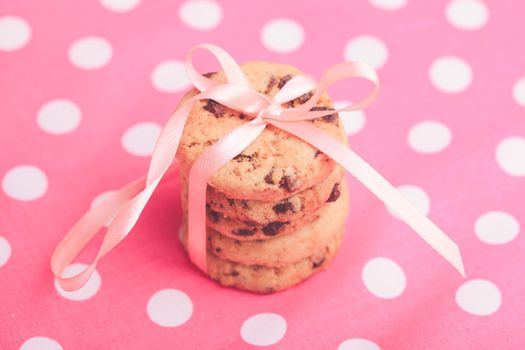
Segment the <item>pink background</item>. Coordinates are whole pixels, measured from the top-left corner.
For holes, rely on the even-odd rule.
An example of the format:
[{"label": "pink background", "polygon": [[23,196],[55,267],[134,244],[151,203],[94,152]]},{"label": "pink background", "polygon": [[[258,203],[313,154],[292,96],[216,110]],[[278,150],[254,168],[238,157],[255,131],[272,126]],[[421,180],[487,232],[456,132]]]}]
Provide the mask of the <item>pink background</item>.
[{"label": "pink background", "polygon": [[[523,91],[518,82],[525,74],[523,36],[524,5],[518,1],[472,1],[487,11],[477,28],[465,29],[446,16],[449,1],[410,1],[390,11],[371,1],[245,1],[222,0],[210,8],[219,10],[217,17],[205,11],[199,17],[209,29],[197,29],[181,15],[184,2],[143,0],[127,12],[115,12],[97,0],[61,1],[4,0],[0,5],[0,28],[4,16],[17,16],[25,21],[32,31],[26,43],[15,49],[1,49],[5,36],[20,37],[16,32],[0,33],[0,176],[3,180],[0,195],[0,315],[0,349],[26,349],[242,349],[257,348],[248,331],[257,328],[246,319],[259,314],[269,324],[256,332],[275,349],[494,349],[525,349],[524,257],[525,238],[518,225],[525,226],[525,115]],[[383,88],[376,103],[365,111],[365,127],[349,136],[352,147],[396,186],[408,184],[422,189],[430,200],[429,216],[460,245],[468,275],[466,281],[354,179],[348,178],[352,199],[346,236],[339,255],[328,270],[292,289],[274,295],[260,296],[218,286],[190,264],[176,237],[181,221],[178,180],[172,176],[161,184],[130,236],[96,267],[102,283],[94,295],[80,302],[63,297],[55,288],[48,262],[54,247],[99,193],[120,187],[146,173],[149,157],[134,155],[122,140],[128,129],[140,122],[165,123],[184,90],[163,91],[151,81],[156,65],[167,60],[182,60],[187,49],[206,41],[224,47],[239,61],[268,60],[290,63],[318,77],[326,66],[344,60],[346,43],[362,35],[374,36],[387,47],[384,64],[377,68]],[[43,105],[58,98],[72,101],[81,111],[80,125],[66,133],[51,133],[37,121]],[[459,92],[446,92],[430,78],[431,65],[442,56],[460,57],[470,68],[471,78]],[[95,69],[83,69],[67,54],[75,41],[88,36],[104,37],[113,48],[110,60]],[[453,137],[433,153],[421,153],[408,139],[414,127],[427,120],[439,122]],[[282,38],[287,52],[278,52],[260,39],[264,26],[279,17],[294,20],[302,29],[305,41]],[[15,170],[23,164],[40,168],[48,182],[34,200],[20,200],[15,193],[37,191],[32,178],[27,179]],[[159,301],[165,307],[154,308],[155,293],[168,288],[183,292],[188,298]],[[431,128],[418,144],[439,146],[439,132]],[[131,143],[147,149],[152,137],[140,129]],[[481,216],[494,210],[508,214],[502,222],[488,223]],[[88,247],[77,261],[87,263],[97,250],[99,239]],[[336,100],[353,100],[342,86],[331,91]],[[158,317],[179,320],[180,326],[159,326]],[[446,84],[462,77],[462,71],[443,74]],[[480,238],[484,231],[501,244],[490,244]],[[373,49],[365,50],[373,58],[382,55]],[[513,237],[502,242],[502,235],[509,233]],[[274,319],[285,319],[285,327]]]}]

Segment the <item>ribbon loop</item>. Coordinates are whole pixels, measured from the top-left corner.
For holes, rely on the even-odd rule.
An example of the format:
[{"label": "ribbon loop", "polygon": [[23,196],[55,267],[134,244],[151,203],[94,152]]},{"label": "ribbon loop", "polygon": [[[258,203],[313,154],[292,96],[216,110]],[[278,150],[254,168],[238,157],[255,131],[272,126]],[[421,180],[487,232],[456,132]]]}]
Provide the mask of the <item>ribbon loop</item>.
[{"label": "ribbon loop", "polygon": [[192,58],[195,51],[199,49],[202,49],[211,53],[219,62],[221,67],[224,71],[228,83],[248,87],[250,86],[243,72],[233,58],[223,49],[214,45],[208,44],[202,44],[194,47],[187,53],[185,63],[188,76],[193,85],[200,91],[204,91],[218,84],[217,82],[204,76],[197,72],[193,65]]}]

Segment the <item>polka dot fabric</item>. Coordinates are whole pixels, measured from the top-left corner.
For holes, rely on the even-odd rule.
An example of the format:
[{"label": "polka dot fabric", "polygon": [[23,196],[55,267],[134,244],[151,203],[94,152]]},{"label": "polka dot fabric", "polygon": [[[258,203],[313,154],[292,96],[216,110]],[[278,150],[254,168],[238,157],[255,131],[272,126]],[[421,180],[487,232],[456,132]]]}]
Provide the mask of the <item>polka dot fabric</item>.
[{"label": "polka dot fabric", "polygon": [[[0,179],[0,348],[5,349],[251,349],[516,349],[525,347],[524,261],[525,127],[525,52],[519,33],[523,33],[523,3],[488,0],[368,0],[316,2],[205,0],[186,1],[94,0],[64,1],[4,0],[0,8],[0,119]],[[344,124],[352,146],[460,244],[468,277],[463,279],[379,201],[353,179],[348,180],[353,199],[341,252],[328,270],[287,291],[265,297],[220,287],[192,266],[177,239],[182,219],[177,176],[165,178],[128,239],[101,262],[86,287],[76,292],[63,291],[54,281],[48,265],[52,250],[80,215],[107,193],[146,173],[150,153],[160,130],[188,86],[181,63],[188,48],[205,41],[224,47],[239,61],[266,60],[289,63],[317,76],[329,65],[347,59],[364,59],[378,70],[383,88],[377,102],[364,112],[345,113]],[[364,85],[342,83],[331,91],[336,102],[357,100]],[[92,259],[101,240],[95,240],[65,272],[73,274]],[[198,56],[203,72],[217,69],[210,60]]]}]

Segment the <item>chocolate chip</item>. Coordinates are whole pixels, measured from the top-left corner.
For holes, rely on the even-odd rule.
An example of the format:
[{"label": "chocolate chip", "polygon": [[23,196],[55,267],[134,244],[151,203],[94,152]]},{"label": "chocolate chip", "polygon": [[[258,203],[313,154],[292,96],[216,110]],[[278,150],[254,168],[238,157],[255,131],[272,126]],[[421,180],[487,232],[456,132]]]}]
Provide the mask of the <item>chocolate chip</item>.
[{"label": "chocolate chip", "polygon": [[225,107],[219,103],[213,100],[209,99],[208,99],[205,106],[203,108],[207,111],[211,113],[217,118],[224,116],[225,112]]},{"label": "chocolate chip", "polygon": [[227,198],[228,204],[231,206],[235,205],[234,204],[234,200],[229,198]]},{"label": "chocolate chip", "polygon": [[280,179],[279,186],[279,187],[284,189],[289,192],[293,192],[299,188],[300,187],[298,181],[294,180],[291,176],[285,175]]},{"label": "chocolate chip", "polygon": [[273,168],[264,178],[265,183],[270,184],[275,184],[273,178]]},{"label": "chocolate chip", "polygon": [[209,72],[202,75],[208,78],[212,78],[216,73],[217,72]]},{"label": "chocolate chip", "polygon": [[206,213],[208,217],[211,221],[215,223],[219,222],[221,216],[219,212],[213,210],[209,204],[206,204]]},{"label": "chocolate chip", "polygon": [[294,104],[295,106],[296,102],[298,104],[303,104],[309,100],[313,95],[313,92],[309,92],[300,96],[292,101]]},{"label": "chocolate chip", "polygon": [[[328,122],[332,122],[336,120],[338,118],[338,114],[337,113],[333,113],[322,117],[322,119]],[[320,111],[333,110],[332,108],[319,106],[314,106],[316,107],[311,108],[311,111]]]},{"label": "chocolate chip", "polygon": [[272,207],[273,211],[278,214],[286,213],[289,210],[293,212],[294,212],[294,210],[293,203],[286,201],[287,202],[282,202],[277,204]]},{"label": "chocolate chip", "polygon": [[313,261],[312,264],[312,268],[315,269],[320,268],[318,267],[322,266],[325,261],[325,257],[324,256],[321,260],[317,261]]},{"label": "chocolate chip", "polygon": [[235,271],[232,271],[230,275],[234,277],[235,277],[239,276],[239,272],[234,270]]},{"label": "chocolate chip", "polygon": [[288,74],[280,79],[278,86],[279,89],[281,89],[287,82],[293,78],[293,75]]},{"label": "chocolate chip", "polygon": [[278,81],[275,76],[272,76],[269,82],[265,91],[265,94],[267,94],[277,85]]},{"label": "chocolate chip", "polygon": [[221,253],[222,249],[219,247],[218,246],[215,250],[216,253]]},{"label": "chocolate chip", "polygon": [[338,183],[336,183],[333,188],[329,197],[326,202],[332,202],[336,201],[339,197],[340,195],[340,184]]},{"label": "chocolate chip", "polygon": [[323,153],[319,150],[316,150],[315,155],[314,153],[314,158],[316,158],[321,154]]},{"label": "chocolate chip", "polygon": [[245,229],[239,229],[236,231],[232,231],[233,234],[240,236],[251,236],[255,234],[255,229],[247,229],[243,228]]},{"label": "chocolate chip", "polygon": [[285,225],[289,224],[289,221],[284,222],[280,221],[275,221],[268,224],[263,227],[263,233],[268,236],[273,236],[277,234],[283,229]]},{"label": "chocolate chip", "polygon": [[233,158],[239,162],[246,161],[251,161],[252,159],[252,155],[246,155],[241,153],[236,156]]}]

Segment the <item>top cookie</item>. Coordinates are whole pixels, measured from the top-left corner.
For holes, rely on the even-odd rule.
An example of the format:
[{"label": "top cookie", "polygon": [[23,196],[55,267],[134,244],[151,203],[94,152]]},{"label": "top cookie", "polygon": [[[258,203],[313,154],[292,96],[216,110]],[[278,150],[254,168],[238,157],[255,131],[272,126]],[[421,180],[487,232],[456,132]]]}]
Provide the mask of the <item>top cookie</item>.
[{"label": "top cookie", "polygon": [[[241,199],[255,199],[265,201],[277,201],[311,187],[325,179],[335,169],[335,162],[312,146],[298,138],[269,124],[253,143],[241,153],[218,170],[208,181],[209,185],[230,198]],[[246,123],[249,117],[210,100],[203,100],[196,103],[190,112],[182,137],[177,156],[184,164],[192,164],[204,150],[233,129]],[[251,62],[241,66],[252,88],[271,97],[293,76],[302,74],[297,68],[287,65],[263,62]],[[342,141],[346,138],[338,115],[335,113],[312,121],[316,127]],[[332,109],[332,102],[325,92],[314,109]],[[310,92],[289,103],[289,106],[295,106],[307,100],[311,96]],[[211,79],[225,82],[223,71],[210,74]],[[183,101],[197,94],[195,88],[184,96]]]}]

